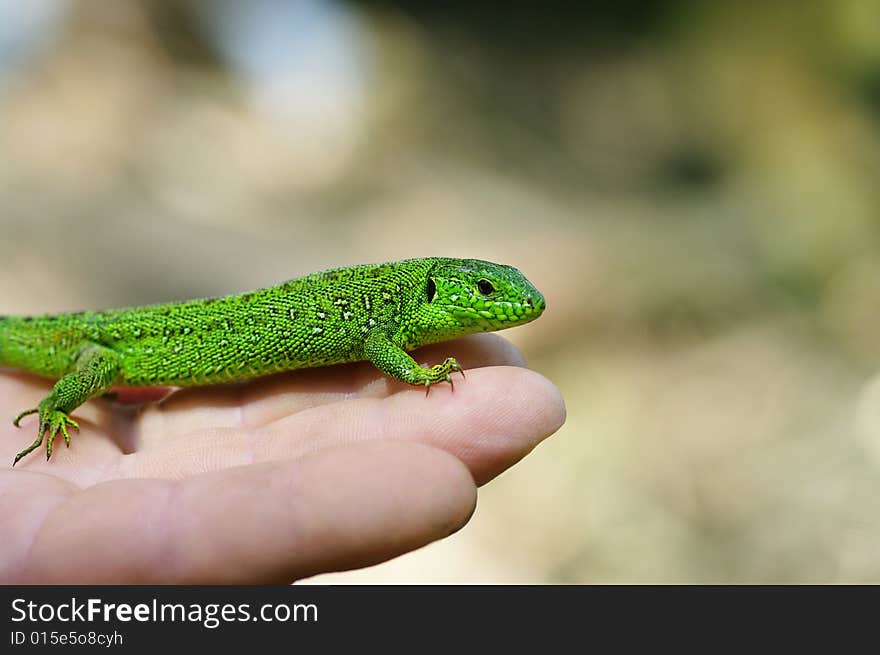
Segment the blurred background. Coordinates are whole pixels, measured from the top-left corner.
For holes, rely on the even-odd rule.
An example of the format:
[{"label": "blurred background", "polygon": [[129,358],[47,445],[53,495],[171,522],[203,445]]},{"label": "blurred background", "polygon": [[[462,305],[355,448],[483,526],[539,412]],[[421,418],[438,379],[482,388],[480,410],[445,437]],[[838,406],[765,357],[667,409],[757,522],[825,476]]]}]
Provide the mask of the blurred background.
[{"label": "blurred background", "polygon": [[521,463],[481,490],[478,510],[467,528],[444,541],[370,570],[315,577],[320,582],[563,583],[620,582],[880,582],[880,0],[814,0],[717,2],[641,0],[543,4],[540,13],[525,3],[335,1],[0,0],[0,311],[14,313],[138,304],[244,291],[331,266],[431,255],[477,257],[516,265],[545,293],[549,308],[539,323],[507,332],[533,367],[560,386],[568,406],[568,424]]}]

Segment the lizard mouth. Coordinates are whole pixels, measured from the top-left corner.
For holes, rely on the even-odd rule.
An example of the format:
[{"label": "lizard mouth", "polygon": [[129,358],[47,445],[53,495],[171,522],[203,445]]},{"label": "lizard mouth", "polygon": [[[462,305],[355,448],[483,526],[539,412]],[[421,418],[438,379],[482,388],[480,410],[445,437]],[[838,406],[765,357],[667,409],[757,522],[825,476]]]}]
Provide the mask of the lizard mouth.
[{"label": "lizard mouth", "polygon": [[473,306],[446,305],[446,310],[456,318],[460,320],[469,321],[489,325],[496,328],[529,322],[539,317],[543,312],[546,306],[543,296],[539,294],[527,296],[522,302],[498,301],[485,305],[481,308]]}]

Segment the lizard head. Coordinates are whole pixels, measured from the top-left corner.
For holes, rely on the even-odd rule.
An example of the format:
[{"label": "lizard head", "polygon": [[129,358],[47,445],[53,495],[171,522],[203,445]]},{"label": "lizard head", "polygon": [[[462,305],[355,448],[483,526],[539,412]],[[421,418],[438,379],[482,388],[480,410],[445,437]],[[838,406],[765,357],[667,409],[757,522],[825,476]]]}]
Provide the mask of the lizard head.
[{"label": "lizard head", "polygon": [[543,296],[516,268],[479,260],[445,259],[439,261],[428,273],[423,293],[422,314],[432,326],[433,333],[444,338],[484,331],[494,331],[527,323],[539,317],[545,309],[546,304]]}]

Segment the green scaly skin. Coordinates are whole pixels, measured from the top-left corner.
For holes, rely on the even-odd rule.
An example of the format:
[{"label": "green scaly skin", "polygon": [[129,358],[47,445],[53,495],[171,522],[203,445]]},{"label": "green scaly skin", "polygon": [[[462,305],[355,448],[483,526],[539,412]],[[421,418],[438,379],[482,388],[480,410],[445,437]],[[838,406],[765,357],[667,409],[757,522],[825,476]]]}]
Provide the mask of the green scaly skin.
[{"label": "green scaly skin", "polygon": [[319,272],[272,287],[238,295],[135,308],[67,313],[34,317],[0,317],[0,363],[58,380],[50,394],[35,408],[23,412],[13,421],[16,426],[25,415],[39,414],[38,435],[32,444],[16,456],[12,466],[46,440],[47,460],[59,433],[70,446],[68,427],[79,429],[69,414],[90,398],[105,393],[112,386],[193,386],[245,380],[281,371],[367,360],[393,378],[428,388],[433,384],[452,381],[451,373],[462,370],[454,357],[429,368],[421,368],[406,351],[469,334],[517,326],[536,319],[545,309],[544,297],[516,268],[474,259],[424,258],[374,265],[361,265]]}]

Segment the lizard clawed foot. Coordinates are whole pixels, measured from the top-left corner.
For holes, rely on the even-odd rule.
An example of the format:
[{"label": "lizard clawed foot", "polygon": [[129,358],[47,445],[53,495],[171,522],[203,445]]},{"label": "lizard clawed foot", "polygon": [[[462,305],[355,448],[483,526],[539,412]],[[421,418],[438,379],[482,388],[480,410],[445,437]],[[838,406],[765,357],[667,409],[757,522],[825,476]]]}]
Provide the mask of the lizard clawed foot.
[{"label": "lizard clawed foot", "polygon": [[449,382],[452,390],[454,391],[454,382],[451,374],[454,372],[460,372],[465,379],[464,371],[455,358],[449,357],[442,364],[436,365],[427,370],[424,382],[427,397],[431,385],[442,382]]},{"label": "lizard clawed foot", "polygon": [[31,408],[33,409],[26,410],[22,412],[13,420],[13,424],[16,428],[20,428],[20,420],[26,416],[37,413],[39,412],[39,408]]},{"label": "lizard clawed foot", "polygon": [[46,455],[47,461],[51,456],[55,439],[61,433],[68,448],[70,444],[70,436],[68,430],[68,426],[80,431],[78,423],[69,417],[67,413],[56,409],[45,409],[39,408],[22,412],[12,423],[18,428],[20,419],[30,414],[39,413],[39,425],[38,434],[34,442],[27,448],[16,455],[13,462],[13,467],[22,458],[40,446],[46,436]]}]

